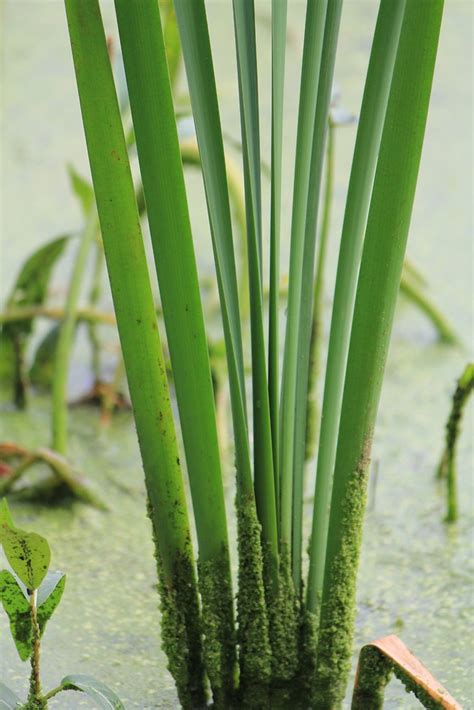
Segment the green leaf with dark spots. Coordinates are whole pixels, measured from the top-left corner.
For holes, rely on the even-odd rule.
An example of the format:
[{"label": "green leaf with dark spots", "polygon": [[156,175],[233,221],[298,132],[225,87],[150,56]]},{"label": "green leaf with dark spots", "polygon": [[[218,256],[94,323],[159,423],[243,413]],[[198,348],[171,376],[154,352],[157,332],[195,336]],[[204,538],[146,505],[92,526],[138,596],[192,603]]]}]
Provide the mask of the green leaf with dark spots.
[{"label": "green leaf with dark spots", "polygon": [[18,529],[9,527],[4,524],[0,526],[0,539],[7,559],[13,570],[29,590],[37,589],[47,573],[50,561],[50,549],[47,540],[36,533],[28,533]]},{"label": "green leaf with dark spots", "polygon": [[32,650],[32,629],[30,605],[14,576],[7,570],[0,571],[0,599],[4,609],[9,619],[11,633],[21,660],[26,661],[30,657]]},{"label": "green leaf with dark spots", "polygon": [[96,707],[106,710],[125,710],[123,704],[113,691],[109,689],[106,685],[90,676],[84,675],[71,675],[63,678],[61,684],[65,689],[78,690],[83,692],[95,701]]},{"label": "green leaf with dark spots", "polygon": [[15,710],[22,705],[21,701],[7,686],[0,682],[0,710]]}]

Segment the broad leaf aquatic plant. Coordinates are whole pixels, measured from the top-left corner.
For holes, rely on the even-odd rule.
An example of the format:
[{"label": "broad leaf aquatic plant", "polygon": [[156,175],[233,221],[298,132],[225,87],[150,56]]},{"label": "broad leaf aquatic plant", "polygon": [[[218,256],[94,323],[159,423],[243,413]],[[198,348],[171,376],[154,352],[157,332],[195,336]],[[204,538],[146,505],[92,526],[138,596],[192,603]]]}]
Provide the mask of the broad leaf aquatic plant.
[{"label": "broad leaf aquatic plant", "polygon": [[16,527],[5,499],[0,502],[0,542],[11,570],[0,570],[0,600],[9,619],[11,634],[21,660],[30,662],[31,667],[28,698],[25,703],[4,684],[0,682],[0,706],[6,710],[45,710],[50,699],[67,690],[81,691],[93,699],[98,707],[108,710],[123,710],[123,705],[115,693],[101,682],[90,676],[74,675],[64,677],[58,686],[45,693],[42,688],[40,668],[41,640],[46,625],[56,609],[64,592],[66,577],[62,572],[49,572],[51,554],[47,540],[36,533],[24,531]]},{"label": "broad leaf aquatic plant", "polygon": [[233,7],[241,123],[250,306],[252,418],[247,412],[239,295],[220,116],[204,0],[174,0],[201,160],[224,330],[235,445],[239,566],[236,625],[233,616],[227,525],[206,339],[160,14],[155,0],[134,3],[116,0],[115,4],[172,368],[197,533],[198,557],[194,555],[175,424],[126,143],[97,0],[65,1],[86,141],[110,281],[143,462],[156,550],[162,607],[163,643],[183,708],[205,706],[209,680],[215,707],[275,708],[293,706],[332,710],[343,701],[352,649],[356,578],[372,437],[413,204],[443,8],[442,0],[381,0],[358,131],[341,245],[326,382],[317,477],[309,576],[304,580],[302,560],[302,496],[318,207],[342,0],[307,1],[295,167],[285,350],[280,379],[278,340],[275,334],[278,270],[285,6],[277,0],[272,3],[272,115],[270,333],[268,344],[264,298],[264,254],[257,57],[254,0],[234,0]]}]

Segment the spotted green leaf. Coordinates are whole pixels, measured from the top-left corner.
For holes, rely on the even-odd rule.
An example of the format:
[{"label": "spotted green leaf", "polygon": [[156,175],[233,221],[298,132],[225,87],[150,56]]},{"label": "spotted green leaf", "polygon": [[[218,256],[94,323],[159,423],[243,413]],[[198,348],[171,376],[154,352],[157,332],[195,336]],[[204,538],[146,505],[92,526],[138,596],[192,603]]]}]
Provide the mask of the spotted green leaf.
[{"label": "spotted green leaf", "polygon": [[0,539],[7,559],[13,570],[29,590],[37,589],[41,584],[48,570],[50,559],[50,549],[47,540],[36,533],[29,533],[2,523],[0,527]]},{"label": "spotted green leaf", "polygon": [[61,684],[65,689],[78,690],[83,692],[95,701],[96,707],[106,710],[125,710],[124,706],[116,694],[100,681],[90,676],[84,675],[72,675],[64,677]]},{"label": "spotted green leaf", "polygon": [[0,599],[4,609],[9,619],[11,633],[21,660],[25,661],[30,657],[32,650],[32,628],[30,610],[30,605],[15,577],[7,570],[0,571]]},{"label": "spotted green leaf", "polygon": [[[0,574],[0,599],[9,618],[11,633],[21,660],[25,661],[32,655],[32,631],[29,598],[26,586],[13,574],[4,569]],[[40,630],[42,636],[47,622],[51,617],[59,603],[64,590],[66,578],[60,571],[47,574],[38,591],[37,600],[37,613]]]}]

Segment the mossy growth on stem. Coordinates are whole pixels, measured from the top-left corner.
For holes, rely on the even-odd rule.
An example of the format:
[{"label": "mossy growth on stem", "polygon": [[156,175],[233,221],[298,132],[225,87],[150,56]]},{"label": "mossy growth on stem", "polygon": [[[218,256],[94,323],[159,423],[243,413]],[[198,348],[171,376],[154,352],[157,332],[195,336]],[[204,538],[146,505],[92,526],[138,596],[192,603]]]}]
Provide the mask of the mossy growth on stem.
[{"label": "mossy growth on stem", "polygon": [[351,706],[351,710],[382,710],[383,706],[385,688],[389,681],[392,674],[393,666],[390,660],[380,653],[378,649],[373,646],[367,646],[362,649],[359,664],[359,670]]},{"label": "mossy growth on stem", "polygon": [[445,448],[438,469],[438,478],[447,478],[447,507],[446,522],[455,522],[458,517],[458,508],[456,462],[456,452],[464,407],[470,395],[474,388],[474,363],[469,363],[465,368],[457,383],[456,389],[452,399],[452,408],[446,426],[446,437]]},{"label": "mossy growth on stem", "polygon": [[228,573],[229,565],[227,548],[223,548],[221,558],[204,561],[200,560],[198,566],[199,582],[202,604],[202,625],[204,637],[203,649],[206,671],[211,685],[215,708],[230,708],[234,698],[237,681],[236,641],[233,620],[233,605],[232,590]]},{"label": "mossy growth on stem", "polygon": [[[168,668],[175,681],[180,704],[184,710],[192,710],[206,706],[207,696],[203,656],[199,602],[196,590],[195,572],[191,556],[182,555],[176,556],[171,584],[165,577],[162,561],[160,557],[156,531],[153,526],[153,532],[160,598],[162,646],[168,660]],[[153,517],[150,501],[148,507],[148,514],[153,524]]]},{"label": "mossy growth on stem", "polygon": [[340,546],[328,572],[321,608],[321,616],[318,637],[316,668],[313,687],[314,697],[314,706],[321,710],[331,710],[340,704],[344,696],[351,665],[353,637],[356,608],[356,579],[361,545],[364,516],[366,505],[367,484],[372,440],[370,435],[366,439],[360,459],[348,480],[343,501],[340,522]]},{"label": "mossy growth on stem", "polygon": [[280,555],[280,560],[277,590],[271,588],[267,592],[267,603],[269,626],[269,637],[272,655],[271,664],[271,707],[286,707],[289,701],[298,669],[298,641],[299,605],[291,574],[290,559],[286,545]]},{"label": "mossy growth on stem", "polygon": [[236,505],[237,509],[239,566],[239,589],[237,601],[238,617],[238,632],[240,675],[239,699],[243,708],[268,708],[268,695],[271,676],[271,650],[269,638],[269,626],[265,598],[264,569],[261,542],[261,527],[257,518],[255,502],[252,497],[241,494],[237,499]]}]

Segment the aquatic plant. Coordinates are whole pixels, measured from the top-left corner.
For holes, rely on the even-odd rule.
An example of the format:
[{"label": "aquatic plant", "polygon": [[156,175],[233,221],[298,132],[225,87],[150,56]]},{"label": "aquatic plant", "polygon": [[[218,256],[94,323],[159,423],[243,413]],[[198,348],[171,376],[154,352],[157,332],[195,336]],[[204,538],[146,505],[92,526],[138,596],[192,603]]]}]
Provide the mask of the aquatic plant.
[{"label": "aquatic plant", "polygon": [[49,572],[51,553],[47,540],[37,533],[24,531],[16,527],[5,499],[0,502],[0,542],[11,569],[5,569],[0,572],[0,600],[9,619],[12,637],[21,661],[30,661],[31,668],[28,697],[25,703],[0,681],[0,706],[6,710],[45,710],[48,706],[48,701],[62,692],[70,690],[82,692],[95,701],[96,707],[112,710],[122,710],[124,706],[114,692],[95,678],[85,675],[69,675],[63,678],[58,686],[45,693],[42,688],[40,664],[41,650],[41,639],[47,623],[55,611],[62,597],[66,581],[66,575],[60,571]]},{"label": "aquatic plant", "polygon": [[325,385],[308,578],[303,575],[303,480],[317,223],[331,92],[342,3],[307,1],[296,150],[284,360],[280,369],[278,319],[281,168],[286,1],[272,2],[272,122],[269,319],[264,300],[264,253],[256,32],[253,0],[233,2],[242,140],[250,318],[252,417],[248,414],[239,292],[220,115],[204,0],[174,0],[199,149],[217,278],[226,353],[235,447],[238,571],[237,622],[234,615],[227,523],[208,347],[161,18],[156,0],[114,0],[142,181],[158,280],[197,536],[198,558],[194,554],[175,422],[126,143],[97,0],[65,0],[65,4],[86,141],[118,327],[145,474],[156,553],[162,609],[162,639],[182,707],[195,708],[207,704],[209,682],[215,708],[339,707],[344,695],[352,652],[356,578],[372,439],[403,262],[421,154],[443,7],[442,0],[381,0],[360,117],[339,257]]},{"label": "aquatic plant", "polygon": [[458,519],[458,505],[456,459],[457,446],[461,429],[462,418],[467,400],[474,389],[474,363],[468,363],[457,382],[456,388],[452,398],[452,407],[446,425],[445,447],[437,471],[437,478],[446,480],[447,502],[446,522],[451,523]]}]

